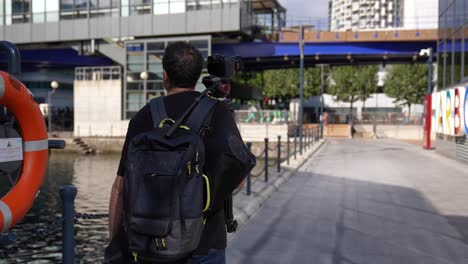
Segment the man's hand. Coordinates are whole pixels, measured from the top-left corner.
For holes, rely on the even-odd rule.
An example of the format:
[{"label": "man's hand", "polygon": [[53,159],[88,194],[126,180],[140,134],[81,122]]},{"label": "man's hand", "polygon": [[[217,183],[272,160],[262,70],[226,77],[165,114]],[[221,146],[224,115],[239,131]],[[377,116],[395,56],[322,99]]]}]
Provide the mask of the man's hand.
[{"label": "man's hand", "polygon": [[109,225],[110,239],[112,239],[118,232],[121,227],[123,218],[123,194],[122,196],[123,188],[123,176],[117,176],[114,182],[112,187],[109,208]]}]

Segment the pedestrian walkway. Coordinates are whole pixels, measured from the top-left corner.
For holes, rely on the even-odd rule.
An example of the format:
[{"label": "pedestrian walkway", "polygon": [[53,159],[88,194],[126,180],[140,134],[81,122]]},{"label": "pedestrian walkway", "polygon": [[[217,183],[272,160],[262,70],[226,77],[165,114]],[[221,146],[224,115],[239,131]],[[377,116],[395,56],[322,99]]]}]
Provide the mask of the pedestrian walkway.
[{"label": "pedestrian walkway", "polygon": [[338,140],[328,142],[316,156],[305,163],[301,169],[274,193],[257,214],[242,227],[228,245],[227,260],[229,264],[259,263],[364,264],[464,264],[468,262],[468,165],[445,158],[416,146],[392,140]]}]

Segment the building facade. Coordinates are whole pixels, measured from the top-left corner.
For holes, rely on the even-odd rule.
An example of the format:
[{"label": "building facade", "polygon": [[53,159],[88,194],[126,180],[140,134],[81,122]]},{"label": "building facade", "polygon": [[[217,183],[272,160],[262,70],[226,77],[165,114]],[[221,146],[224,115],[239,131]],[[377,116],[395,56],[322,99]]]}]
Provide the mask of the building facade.
[{"label": "building facade", "polygon": [[124,39],[140,37],[228,32],[239,32],[250,27],[253,20],[250,1],[237,0],[89,0],[5,0],[0,2],[0,39],[6,39],[18,44],[23,44],[66,41],[78,41],[96,39]]},{"label": "building facade", "polygon": [[432,95],[432,131],[436,136],[436,149],[447,155],[468,161],[468,143],[467,139],[468,129],[468,94],[467,90],[468,82],[468,2],[464,0],[439,0],[439,34],[437,60],[438,66],[438,77],[437,88]]},{"label": "building facade", "polygon": [[438,0],[404,0],[403,5],[403,29],[415,30],[422,29],[438,29]]},{"label": "building facade", "polygon": [[438,25],[438,0],[331,0],[329,13],[331,29],[333,31],[379,30],[400,29],[412,30],[425,29],[436,29]]},{"label": "building facade", "polygon": [[[199,49],[205,58],[211,54],[212,39],[219,41],[236,41],[243,36],[249,37],[255,20],[256,12],[266,12],[268,7],[263,2],[273,3],[276,7],[281,7],[276,0],[137,0],[1,0],[0,5],[0,39],[12,42],[20,49],[23,65],[21,74],[16,76],[28,86],[38,103],[53,106],[52,113],[72,112],[74,123],[68,129],[81,136],[123,136],[129,119],[150,100],[165,93],[162,84],[162,59],[165,47],[173,41],[188,41]],[[51,103],[47,100],[51,81],[58,81],[59,87],[52,97]],[[260,5],[262,10],[255,10],[255,4]],[[64,127],[56,126],[54,130],[60,130]],[[196,89],[203,89],[201,82]]]},{"label": "building facade", "polygon": [[403,0],[332,0],[331,11],[331,31],[353,31],[379,29],[386,29],[400,27],[402,22],[403,6],[402,4]]}]

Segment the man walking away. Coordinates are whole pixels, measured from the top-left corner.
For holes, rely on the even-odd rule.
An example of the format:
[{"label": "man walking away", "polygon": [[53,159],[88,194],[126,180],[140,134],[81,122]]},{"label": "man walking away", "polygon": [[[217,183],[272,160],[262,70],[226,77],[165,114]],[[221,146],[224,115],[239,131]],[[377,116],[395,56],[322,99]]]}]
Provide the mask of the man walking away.
[{"label": "man walking away", "polygon": [[[245,151],[245,147],[237,127],[231,110],[225,103],[219,102],[213,107],[211,120],[203,137],[205,145],[205,164],[202,172],[209,177],[211,202],[209,208],[204,214],[205,220],[199,244],[195,251],[186,259],[172,263],[188,263],[221,264],[225,263],[226,233],[224,207],[224,202],[244,179],[246,174],[241,165],[236,153],[252,155]],[[194,90],[202,71],[204,61],[201,53],[190,44],[183,42],[176,42],[167,46],[163,59],[163,84],[167,94],[162,98],[167,116],[177,121],[200,94]],[[133,138],[142,133],[154,130],[150,104],[146,104],[130,121],[116,178],[112,188],[109,212],[109,225],[111,242],[106,251],[106,260],[111,263],[149,263],[141,261],[129,252],[126,237],[125,213],[129,210],[124,205],[125,175],[129,145]]]}]

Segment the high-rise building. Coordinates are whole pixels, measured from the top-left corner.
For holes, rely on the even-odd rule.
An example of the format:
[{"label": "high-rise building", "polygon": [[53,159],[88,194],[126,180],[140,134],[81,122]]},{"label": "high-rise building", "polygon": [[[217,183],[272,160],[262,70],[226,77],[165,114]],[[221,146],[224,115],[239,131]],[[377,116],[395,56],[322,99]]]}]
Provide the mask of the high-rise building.
[{"label": "high-rise building", "polygon": [[403,4],[403,25],[404,29],[437,29],[438,25],[438,0],[405,0]]},{"label": "high-rise building", "polygon": [[348,31],[380,29],[386,29],[400,27],[402,26],[403,10],[403,0],[332,0],[331,11],[331,30],[336,31]]}]

